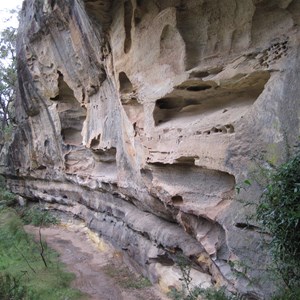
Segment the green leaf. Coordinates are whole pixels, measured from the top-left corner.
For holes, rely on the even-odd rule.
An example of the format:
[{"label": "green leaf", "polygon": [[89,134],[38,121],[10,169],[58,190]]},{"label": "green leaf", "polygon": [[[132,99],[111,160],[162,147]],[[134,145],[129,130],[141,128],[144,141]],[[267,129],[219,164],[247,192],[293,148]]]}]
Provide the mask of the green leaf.
[{"label": "green leaf", "polygon": [[244,181],[245,184],[251,186],[252,185],[251,181],[247,179],[247,180]]}]

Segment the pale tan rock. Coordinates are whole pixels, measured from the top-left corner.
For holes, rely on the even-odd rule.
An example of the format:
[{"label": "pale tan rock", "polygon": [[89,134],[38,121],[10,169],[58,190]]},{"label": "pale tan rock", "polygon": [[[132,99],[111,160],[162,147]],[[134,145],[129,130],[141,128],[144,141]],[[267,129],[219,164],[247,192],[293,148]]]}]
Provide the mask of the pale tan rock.
[{"label": "pale tan rock", "polygon": [[[262,188],[254,182],[247,190],[235,195],[235,185],[250,177],[256,167],[253,158],[263,165],[268,161],[275,165],[283,162],[298,141],[300,93],[299,50],[300,5],[298,0],[208,0],[180,0],[68,1],[41,1],[26,0],[23,6],[18,41],[19,94],[16,105],[18,127],[11,144],[3,146],[1,156],[1,172],[6,174],[10,188],[24,198],[49,202],[53,208],[70,213],[85,220],[90,227],[123,251],[131,264],[154,282],[166,281],[162,274],[176,278],[174,261],[176,254],[180,253],[190,258],[198,266],[192,269],[201,277],[205,272],[205,282],[247,295],[261,299],[270,295],[279,285],[270,279],[268,271],[269,258],[262,245],[259,225],[246,217],[253,213],[253,206],[244,206],[246,202],[257,203]],[[241,270],[236,264],[247,266],[243,276],[235,276]],[[163,264],[160,270],[156,268],[157,264]],[[244,225],[252,221],[250,228]]]}]

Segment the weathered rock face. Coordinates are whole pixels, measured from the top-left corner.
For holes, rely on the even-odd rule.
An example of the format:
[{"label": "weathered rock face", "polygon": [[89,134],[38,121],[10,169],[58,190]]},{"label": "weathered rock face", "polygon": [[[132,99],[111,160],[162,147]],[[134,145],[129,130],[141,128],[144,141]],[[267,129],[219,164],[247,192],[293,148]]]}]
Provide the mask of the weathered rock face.
[{"label": "weathered rock face", "polygon": [[265,236],[255,222],[247,217],[253,213],[253,206],[244,204],[257,201],[261,192],[257,183],[235,196],[235,185],[249,177],[256,166],[252,158],[277,164],[283,161],[299,137],[300,79],[299,46],[300,2],[296,0],[188,0],[125,0],[120,1],[98,0],[48,0],[42,1],[24,0],[18,42],[19,95],[16,105],[18,127],[11,145],[2,149],[3,170],[13,191],[25,198],[47,202],[52,208],[71,213],[87,222],[88,226],[113,243],[136,268],[155,281],[166,287],[177,284],[180,273],[174,264],[174,257],[179,253],[189,257],[193,263],[192,275],[203,287],[225,285],[228,289],[256,299],[267,297],[274,289],[267,271],[268,257],[262,241]]}]

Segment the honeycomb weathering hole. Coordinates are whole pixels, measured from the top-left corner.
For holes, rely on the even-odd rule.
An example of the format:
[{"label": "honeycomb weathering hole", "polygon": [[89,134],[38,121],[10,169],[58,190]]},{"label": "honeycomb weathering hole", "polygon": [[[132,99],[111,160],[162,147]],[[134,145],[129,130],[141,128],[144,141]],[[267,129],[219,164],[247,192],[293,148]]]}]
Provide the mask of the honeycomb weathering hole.
[{"label": "honeycomb weathering hole", "polygon": [[178,195],[176,195],[171,198],[172,202],[174,205],[178,205],[183,204],[183,200],[182,196]]},{"label": "honeycomb weathering hole", "polygon": [[203,91],[211,88],[213,86],[207,85],[197,85],[195,86],[190,86],[186,88],[187,91],[191,91],[195,92],[199,91]]},{"label": "honeycomb weathering hole", "polygon": [[99,146],[100,142],[101,133],[100,135],[99,133],[99,135],[95,137],[91,140],[90,147],[93,148],[97,148]]},{"label": "honeycomb weathering hole", "polygon": [[54,96],[56,97],[50,97],[50,100],[54,101],[58,101],[59,99],[59,95]]},{"label": "honeycomb weathering hole", "polygon": [[156,106],[160,109],[171,109],[178,108],[182,106],[182,102],[184,102],[180,100],[182,99],[170,98],[163,98],[156,101]]},{"label": "honeycomb weathering hole", "polygon": [[201,78],[206,77],[210,75],[209,72],[205,71],[199,71],[197,72],[192,72],[190,76],[191,78],[195,77],[196,78]]},{"label": "honeycomb weathering hole", "polygon": [[66,129],[62,129],[61,132],[62,138],[65,144],[67,144],[77,146],[81,144],[82,140],[81,132],[79,130],[72,128],[64,128]]}]

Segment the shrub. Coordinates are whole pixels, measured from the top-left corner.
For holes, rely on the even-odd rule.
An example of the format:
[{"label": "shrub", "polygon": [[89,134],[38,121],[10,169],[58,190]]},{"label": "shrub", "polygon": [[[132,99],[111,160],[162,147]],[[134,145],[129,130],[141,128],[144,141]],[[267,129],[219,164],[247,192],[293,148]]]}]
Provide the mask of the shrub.
[{"label": "shrub", "polygon": [[191,262],[185,255],[179,254],[175,257],[175,261],[179,268],[182,274],[182,278],[179,279],[182,281],[182,290],[178,290],[174,288],[172,288],[168,295],[171,299],[176,300],[195,300],[199,299],[208,300],[236,300],[237,298],[233,295],[227,295],[224,288],[219,289],[213,288],[207,288],[205,289],[200,286],[193,287],[191,284],[192,280],[191,273]]},{"label": "shrub", "polygon": [[13,206],[16,202],[16,200],[15,195],[4,188],[0,188],[0,209],[3,208],[10,206]]},{"label": "shrub", "polygon": [[285,290],[283,293],[273,297],[272,300],[295,300],[300,299],[300,287],[296,288],[292,289],[294,290]]},{"label": "shrub", "polygon": [[4,177],[0,175],[0,209],[2,209],[9,206],[13,206],[16,202],[16,200],[15,195],[6,189],[5,185],[5,181]]},{"label": "shrub", "polygon": [[289,289],[299,289],[300,283],[300,196],[300,153],[286,163],[282,165],[269,175],[268,183],[264,191],[260,202],[257,209],[257,218],[269,232],[272,238],[270,246],[274,262],[279,273]]},{"label": "shrub", "polygon": [[54,216],[48,211],[47,210],[43,210],[42,208],[37,206],[33,206],[33,207],[25,209],[23,213],[22,219],[25,224],[31,224],[35,226],[47,226],[54,225],[59,223],[57,218]]}]

